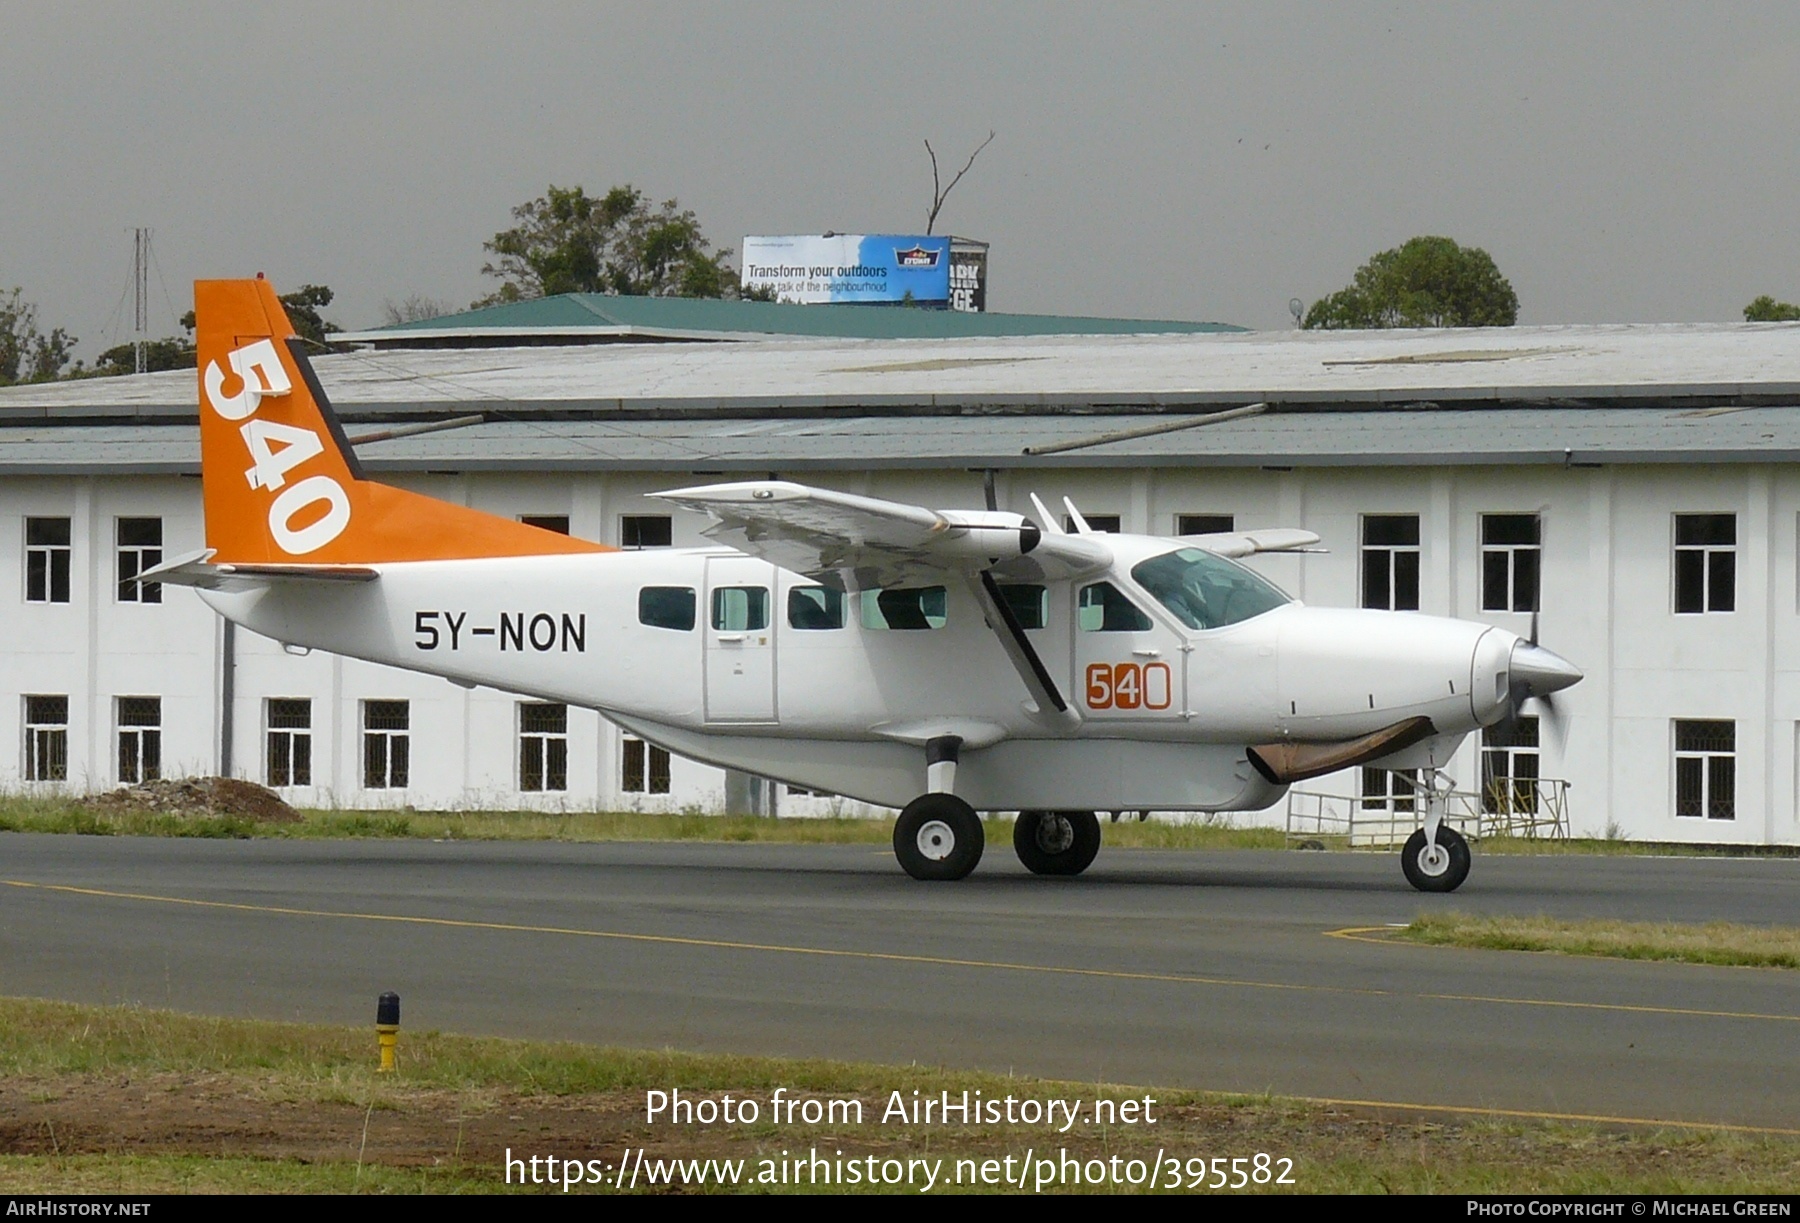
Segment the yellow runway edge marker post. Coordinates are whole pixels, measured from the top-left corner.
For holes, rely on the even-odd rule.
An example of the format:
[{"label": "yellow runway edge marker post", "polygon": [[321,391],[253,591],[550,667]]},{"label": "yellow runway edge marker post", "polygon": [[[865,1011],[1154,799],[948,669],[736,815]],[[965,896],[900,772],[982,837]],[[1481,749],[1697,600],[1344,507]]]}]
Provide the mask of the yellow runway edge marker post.
[{"label": "yellow runway edge marker post", "polygon": [[400,1021],[400,999],[397,993],[387,992],[379,996],[376,1027],[380,1051],[379,1072],[392,1072],[396,1070],[395,1052]]}]

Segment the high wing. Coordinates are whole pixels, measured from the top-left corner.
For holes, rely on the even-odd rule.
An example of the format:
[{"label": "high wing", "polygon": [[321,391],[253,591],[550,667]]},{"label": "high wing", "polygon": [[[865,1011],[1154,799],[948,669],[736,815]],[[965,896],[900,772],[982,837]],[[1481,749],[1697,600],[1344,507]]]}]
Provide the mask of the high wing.
[{"label": "high wing", "polygon": [[1279,552],[1314,552],[1322,550],[1315,547],[1321,538],[1314,532],[1293,528],[1260,528],[1251,531],[1177,536],[1183,541],[1228,558],[1236,559],[1260,553]]},{"label": "high wing", "polygon": [[259,564],[214,564],[209,562],[216,550],[206,549],[173,559],[140,574],[138,581],[220,590],[245,590],[280,581],[368,582],[379,578],[378,571],[370,567],[349,565]]},{"label": "high wing", "polygon": [[940,580],[947,574],[972,575],[986,570],[1009,582],[1057,580],[1099,571],[1112,561],[1111,549],[1094,536],[1048,534],[1019,514],[994,511],[936,510],[781,481],[752,481],[691,487],[651,495],[714,517],[717,524],[703,533],[710,538],[824,583],[853,591]]}]

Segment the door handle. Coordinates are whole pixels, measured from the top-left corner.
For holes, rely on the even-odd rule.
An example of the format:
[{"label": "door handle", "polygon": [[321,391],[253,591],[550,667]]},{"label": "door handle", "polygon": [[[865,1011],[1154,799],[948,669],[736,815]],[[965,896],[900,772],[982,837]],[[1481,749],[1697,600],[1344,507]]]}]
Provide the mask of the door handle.
[{"label": "door handle", "polygon": [[715,639],[719,642],[724,643],[742,643],[745,639],[745,634],[723,634],[717,635]]},{"label": "door handle", "polygon": [[1161,651],[1156,649],[1137,649],[1132,651],[1133,655],[1140,657],[1156,658],[1161,656]]}]

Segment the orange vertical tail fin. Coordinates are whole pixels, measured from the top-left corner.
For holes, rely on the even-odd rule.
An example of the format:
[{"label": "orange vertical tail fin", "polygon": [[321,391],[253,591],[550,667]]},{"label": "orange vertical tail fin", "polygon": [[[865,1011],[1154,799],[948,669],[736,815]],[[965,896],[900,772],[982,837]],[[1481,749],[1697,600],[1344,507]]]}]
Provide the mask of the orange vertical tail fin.
[{"label": "orange vertical tail fin", "polygon": [[261,279],[195,282],[203,487],[207,544],[218,563],[352,564],[609,551],[607,547],[366,480],[271,284]]}]

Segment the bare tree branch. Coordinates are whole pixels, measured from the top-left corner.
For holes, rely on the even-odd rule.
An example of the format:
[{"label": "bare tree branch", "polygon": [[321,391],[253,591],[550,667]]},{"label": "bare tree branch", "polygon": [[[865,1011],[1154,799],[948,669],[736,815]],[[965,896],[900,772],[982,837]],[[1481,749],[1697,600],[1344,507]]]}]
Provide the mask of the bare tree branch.
[{"label": "bare tree branch", "polygon": [[924,143],[932,162],[934,195],[933,203],[929,211],[926,234],[931,235],[937,218],[949,194],[972,166],[979,155],[995,137],[995,132],[991,129],[988,136],[972,153],[962,169],[957,173],[948,186],[940,187],[939,168],[935,153],[927,139]]}]

